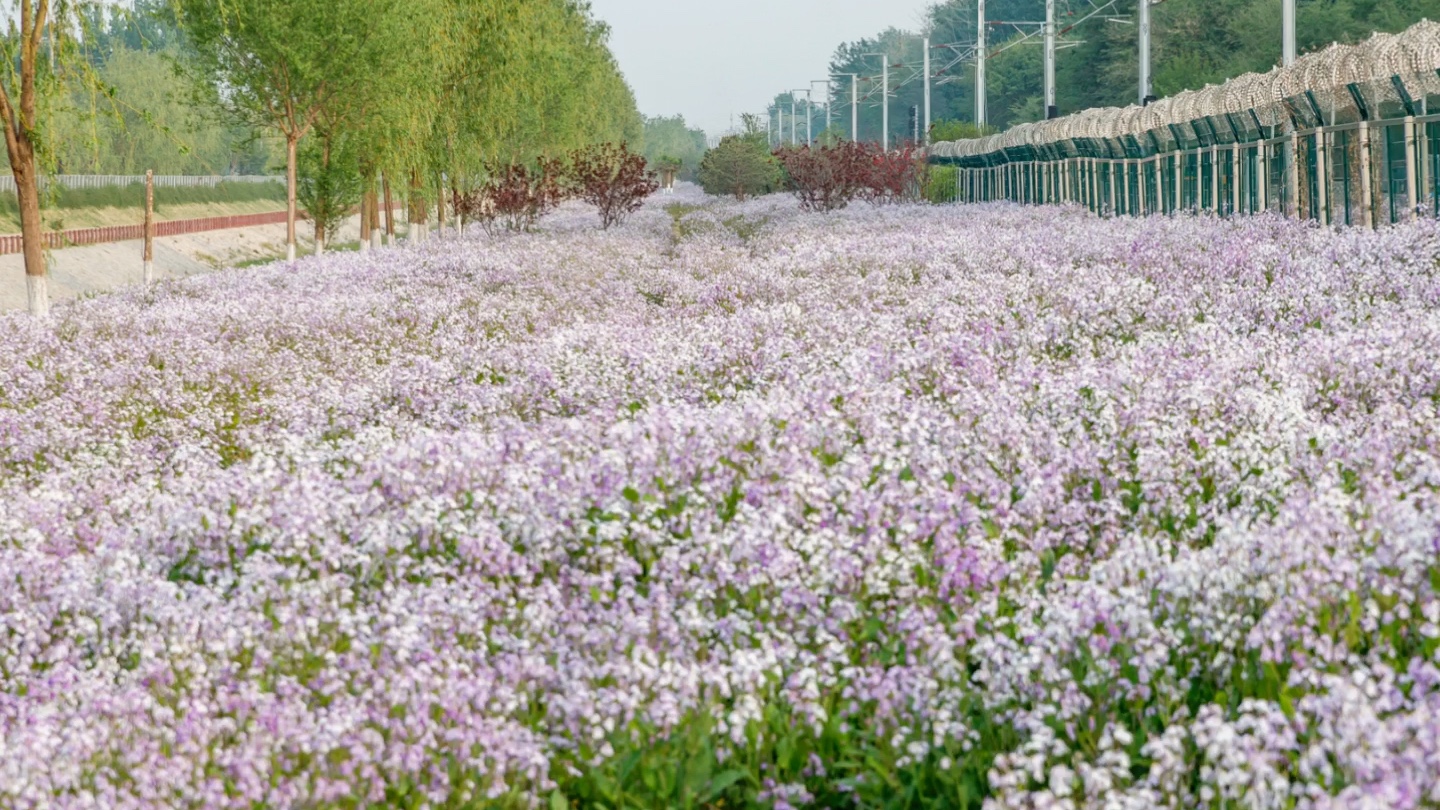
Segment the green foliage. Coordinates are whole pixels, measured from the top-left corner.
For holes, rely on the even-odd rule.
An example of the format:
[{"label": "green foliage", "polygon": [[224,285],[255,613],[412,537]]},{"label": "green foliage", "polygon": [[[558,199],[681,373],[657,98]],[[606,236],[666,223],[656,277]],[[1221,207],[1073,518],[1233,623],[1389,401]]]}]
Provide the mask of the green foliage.
[{"label": "green foliage", "polygon": [[609,29],[591,15],[587,4],[558,0],[498,0],[482,4],[464,4],[463,24],[475,33],[465,44],[467,50],[458,67],[465,79],[457,85],[445,111],[455,134],[454,147],[471,153],[463,160],[480,175],[486,162],[527,162],[541,156],[561,154],[596,143],[626,143],[634,150],[643,151],[645,129],[631,93],[607,45]]},{"label": "green foliage", "polygon": [[957,194],[956,184],[957,180],[957,169],[952,166],[929,166],[923,181],[922,198],[931,203],[943,203],[955,201]]},{"label": "green foliage", "polygon": [[705,149],[705,135],[703,130],[688,128],[682,115],[646,118],[644,124],[644,155],[652,167],[660,167],[667,158],[679,163],[678,170],[681,179],[695,180]]},{"label": "green foliage", "polygon": [[739,199],[771,193],[780,189],[781,173],[778,162],[771,153],[762,135],[752,134],[727,136],[713,149],[706,153],[701,163],[697,179],[706,193],[716,195],[732,195]]},{"label": "green foliage", "polygon": [[[238,183],[222,182],[212,187],[155,187],[155,206],[158,213],[170,206],[198,204],[217,204],[268,201],[283,203],[285,196],[283,183],[277,182],[271,183]],[[47,200],[53,207],[66,210],[108,208],[144,208],[144,187],[141,182],[128,185],[81,189],[58,188],[48,195]],[[0,195],[0,215],[18,216],[18,207],[14,195]]]},{"label": "green foliage", "polygon": [[930,132],[932,142],[952,141],[982,137],[987,135],[994,134],[997,130],[993,127],[988,126],[982,127],[976,125],[973,121],[950,119],[933,121]]},{"label": "green foliage", "polygon": [[314,223],[323,230],[327,241],[335,237],[340,226],[360,200],[362,185],[354,139],[340,137],[332,139],[311,139],[304,144],[299,153],[300,179],[297,190],[297,199]]},{"label": "green foliage", "polygon": [[55,125],[55,160],[58,173],[139,174],[151,169],[160,174],[259,174],[267,172],[279,156],[275,141],[261,140],[247,127],[218,122],[195,102],[191,86],[174,69],[178,51],[139,51],[119,44],[107,49],[105,60],[96,67],[97,76],[113,95],[101,99],[94,88],[75,86],[66,104],[58,110]]},{"label": "green foliage", "polygon": [[223,87],[225,92],[214,95],[216,102],[237,121],[295,136],[304,136],[326,110],[359,92],[369,77],[370,58],[384,54],[384,44],[401,12],[399,0],[174,0],[180,23],[194,47],[187,53],[188,66],[207,88]]},{"label": "green foliage", "polygon": [[[777,785],[801,788],[813,798],[804,806],[894,808],[898,810],[979,810],[989,792],[986,775],[997,755],[1015,750],[1021,737],[1015,729],[985,713],[975,703],[955,707],[977,736],[973,747],[951,742],[917,756],[907,750],[909,742],[895,738],[894,729],[870,710],[846,717],[838,697],[825,698],[826,719],[816,724],[776,697],[761,707],[760,715],[735,733],[718,734],[714,717],[727,711],[723,705],[691,714],[667,734],[638,722],[606,739],[614,754],[595,763],[556,761],[550,774],[560,787],[550,798],[550,807],[603,807],[641,810],[679,808],[745,808],[766,810],[776,805]],[[594,751],[581,750],[580,757],[593,757]]]},{"label": "green foliage", "polygon": [[[252,129],[215,120],[210,88],[200,94],[176,69],[190,47],[164,0],[136,0],[133,9],[95,5],[77,8],[75,25],[83,33],[74,55],[77,65],[58,79],[45,101],[48,112],[45,165],[53,173],[141,174],[148,169],[160,174],[262,174],[281,158],[275,142],[258,138]],[[0,154],[8,171],[8,155]]]}]

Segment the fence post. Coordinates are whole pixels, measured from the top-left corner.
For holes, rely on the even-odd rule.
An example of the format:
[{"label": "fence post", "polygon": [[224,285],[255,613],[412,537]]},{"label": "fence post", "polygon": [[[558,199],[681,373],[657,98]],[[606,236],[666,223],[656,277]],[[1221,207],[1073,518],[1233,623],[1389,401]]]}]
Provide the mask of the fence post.
[{"label": "fence post", "polygon": [[1106,159],[1106,174],[1108,181],[1108,202],[1109,210],[1112,216],[1118,213],[1118,193],[1116,178],[1118,167],[1118,162],[1112,159]]},{"label": "fence post", "polygon": [[1163,158],[1161,155],[1157,154],[1154,165],[1154,170],[1156,186],[1155,193],[1155,212],[1161,214],[1165,213],[1165,198],[1163,186],[1163,177],[1164,173]]},{"label": "fence post", "polygon": [[1429,129],[1430,125],[1428,122],[1423,124],[1417,123],[1417,158],[1419,165],[1419,170],[1421,190],[1420,197],[1427,210],[1434,212],[1431,158],[1429,152]]},{"label": "fence post", "polygon": [[1286,163],[1289,194],[1287,214],[1298,219],[1300,215],[1299,150],[1299,139],[1298,130],[1291,130]]},{"label": "fence post", "polygon": [[1240,192],[1242,183],[1240,153],[1240,144],[1238,140],[1231,145],[1231,186],[1230,215],[1241,213],[1241,196]]},{"label": "fence post", "polygon": [[1270,147],[1268,143],[1262,141],[1259,147],[1258,166],[1258,205],[1261,212],[1269,210],[1269,199],[1268,194],[1270,177],[1269,164],[1269,157]]},{"label": "fence post", "polygon": [[1118,168],[1120,172],[1122,185],[1120,194],[1121,204],[1124,214],[1129,215],[1133,215],[1132,202],[1130,192],[1130,161],[1128,158],[1120,161]]},{"label": "fence post", "polygon": [[1417,191],[1416,152],[1416,124],[1413,116],[1407,116],[1405,123],[1405,147],[1406,169],[1407,197],[1409,212],[1406,221],[1414,221],[1417,217],[1418,212]]},{"label": "fence post", "polygon": [[1360,166],[1361,196],[1361,203],[1363,211],[1362,221],[1365,227],[1374,228],[1373,205],[1373,197],[1371,185],[1370,146],[1370,137],[1368,121],[1360,120],[1358,127],[1358,158]]},{"label": "fence post", "polygon": [[1098,194],[1099,183],[1098,178],[1098,159],[1089,157],[1086,161],[1085,189],[1087,197],[1087,205],[1093,212],[1098,213],[1100,209]]},{"label": "fence post", "polygon": [[153,248],[154,222],[153,212],[154,208],[154,175],[153,170],[147,170],[145,178],[145,202],[143,248],[143,271],[142,280],[144,284],[148,285],[154,282]]},{"label": "fence post", "polygon": [[1185,158],[1183,150],[1174,152],[1174,212],[1179,213],[1183,208],[1183,170]]}]

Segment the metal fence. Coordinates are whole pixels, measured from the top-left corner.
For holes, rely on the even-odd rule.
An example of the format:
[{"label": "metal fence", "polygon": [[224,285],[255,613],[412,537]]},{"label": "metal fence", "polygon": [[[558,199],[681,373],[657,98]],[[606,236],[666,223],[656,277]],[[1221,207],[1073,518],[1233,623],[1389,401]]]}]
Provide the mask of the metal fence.
[{"label": "metal fence", "polygon": [[[268,175],[237,175],[227,176],[155,175],[154,182],[156,187],[214,187],[221,183],[284,183],[284,177]],[[42,177],[40,184],[43,189],[54,183],[69,189],[80,189],[125,186],[144,183],[145,175],[54,175]],[[0,192],[14,193],[16,188],[13,176],[0,174]]]},{"label": "metal fence", "polygon": [[1224,214],[1275,211],[1328,224],[1373,225],[1403,221],[1425,210],[1440,216],[1440,24],[1426,21],[1398,35],[1380,34],[1357,46],[1334,45],[1267,74],[1253,74],[1144,107],[1094,109],[1065,119],[1026,125],[987,138],[938,144],[930,151],[931,162],[956,166],[955,195],[959,201],[1008,200],[1033,203],[1080,203],[1100,212],[1137,215],[1199,209]]}]

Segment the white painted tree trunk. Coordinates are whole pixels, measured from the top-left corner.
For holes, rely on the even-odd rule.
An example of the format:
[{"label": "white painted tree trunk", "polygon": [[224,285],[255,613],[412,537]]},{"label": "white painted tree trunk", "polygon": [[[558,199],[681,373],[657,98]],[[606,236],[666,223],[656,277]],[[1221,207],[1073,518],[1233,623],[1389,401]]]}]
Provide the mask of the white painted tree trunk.
[{"label": "white painted tree trunk", "polygon": [[371,246],[377,249],[383,246],[383,229],[379,228],[373,230],[371,236]]},{"label": "white painted tree trunk", "polygon": [[26,275],[27,285],[28,309],[31,314],[38,317],[43,317],[49,315],[48,277],[43,275]]},{"label": "white painted tree trunk", "polygon": [[146,286],[152,284],[155,280],[154,264],[153,260],[146,259],[143,264],[143,282]]},{"label": "white painted tree trunk", "polygon": [[296,256],[296,245],[292,242],[287,243],[287,261],[295,262]]},{"label": "white painted tree trunk", "polygon": [[317,236],[315,243],[314,255],[318,256],[323,255],[325,251],[325,242],[323,236]]},{"label": "white painted tree trunk", "polygon": [[371,244],[369,240],[362,239],[359,243],[359,252],[363,254],[368,253],[371,247]]}]

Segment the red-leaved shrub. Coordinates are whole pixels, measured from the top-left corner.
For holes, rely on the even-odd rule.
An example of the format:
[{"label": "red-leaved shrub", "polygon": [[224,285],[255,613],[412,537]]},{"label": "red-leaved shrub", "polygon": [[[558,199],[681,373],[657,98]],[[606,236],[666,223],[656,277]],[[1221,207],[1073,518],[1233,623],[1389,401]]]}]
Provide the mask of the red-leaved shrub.
[{"label": "red-leaved shrub", "polygon": [[540,158],[532,167],[519,163],[498,164],[488,167],[489,178],[477,188],[467,193],[455,195],[454,205],[457,215],[467,220],[478,222],[490,233],[499,225],[511,231],[530,230],[541,216],[551,210],[567,197],[567,190],[563,184],[564,168],[559,160]]},{"label": "red-leaved shrub", "polygon": [[799,200],[802,209],[809,211],[827,211],[843,208],[860,193],[871,180],[871,149],[861,143],[843,141],[833,145],[819,146],[789,146],[778,149],[773,153],[784,169],[789,188]]},{"label": "red-leaved shrub", "polygon": [[627,145],[606,143],[589,146],[571,153],[567,178],[575,196],[599,209],[603,229],[619,223],[641,207],[643,200],[660,188],[654,173],[646,171],[646,161],[643,156],[630,151]]},{"label": "red-leaved shrub", "polygon": [[911,145],[887,152],[875,144],[842,142],[830,146],[787,146],[775,151],[774,155],[784,168],[789,189],[795,194],[804,210],[823,211],[843,208],[857,197],[876,205],[904,201],[920,200],[926,166],[923,155]]},{"label": "red-leaved shrub", "polygon": [[871,147],[866,180],[859,195],[868,202],[876,205],[906,201],[918,201],[921,197],[924,176],[927,166],[923,154],[912,145],[889,151]]}]

